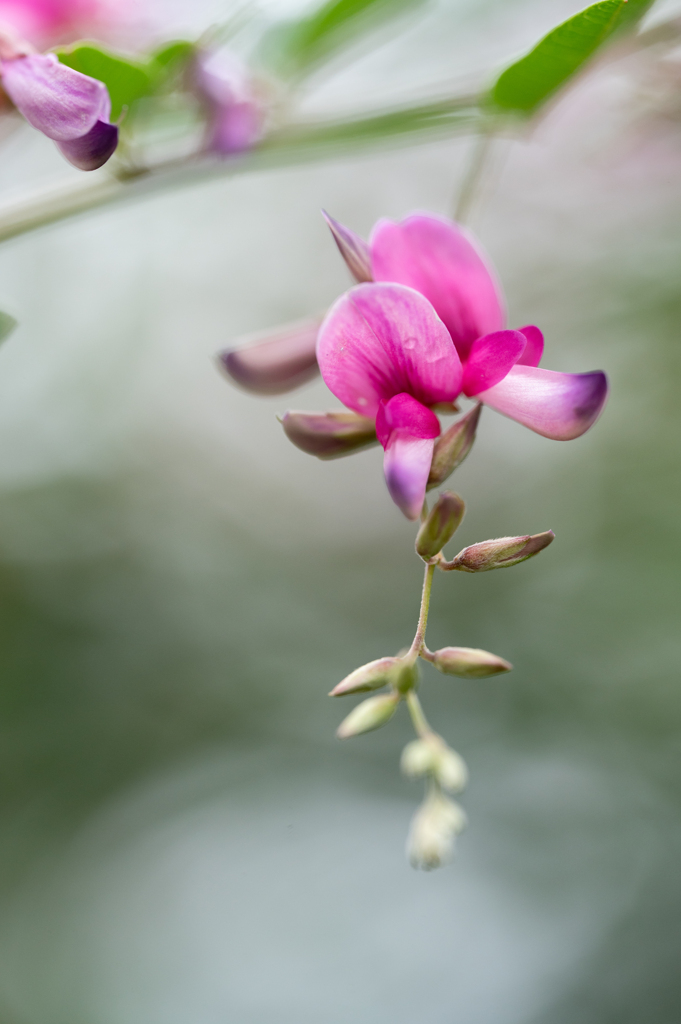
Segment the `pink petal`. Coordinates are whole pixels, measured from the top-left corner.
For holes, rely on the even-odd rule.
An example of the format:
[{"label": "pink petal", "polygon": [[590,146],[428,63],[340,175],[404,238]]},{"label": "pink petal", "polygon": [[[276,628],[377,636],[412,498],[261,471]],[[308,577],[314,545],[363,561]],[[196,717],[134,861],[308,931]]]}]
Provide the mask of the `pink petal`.
[{"label": "pink petal", "polygon": [[108,91],[104,83],[76,71],[59,62],[54,54],[34,54],[2,62],[2,81],[3,87],[19,111],[36,128],[57,142],[65,142],[82,137],[93,129],[97,121],[108,122],[111,108]]},{"label": "pink petal", "polygon": [[437,438],[440,433],[440,424],[436,415],[409,394],[403,393],[395,396],[388,401],[381,402],[376,418],[376,431],[377,437],[382,446],[386,448],[394,431],[399,430],[407,431],[413,438]]},{"label": "pink petal", "polygon": [[380,404],[376,420],[377,437],[385,449],[384,464],[384,474],[391,497],[408,519],[417,520],[422,508],[433,455],[434,440],[440,433],[440,425],[436,415],[408,394],[400,394]]},{"label": "pink petal", "polygon": [[59,148],[65,157],[75,166],[82,170],[88,171],[97,169],[107,162],[116,150],[118,142],[118,126],[102,121],[97,121],[92,129],[85,135],[70,141],[58,143]]},{"label": "pink petal", "polygon": [[362,284],[353,288],[335,303],[321,326],[317,344],[317,356],[322,375],[329,389],[348,407],[364,416],[375,417],[381,400],[406,392],[425,405],[451,401],[459,394],[462,376],[461,364],[447,331],[428,301],[412,289],[396,284]]},{"label": "pink petal", "polygon": [[262,135],[263,112],[252,87],[251,77],[246,67],[229,51],[223,49],[213,52],[200,52],[194,70],[195,85],[208,110],[209,135],[208,146],[212,151],[224,155],[234,154],[247,151],[255,145]]},{"label": "pink petal", "polygon": [[532,324],[518,329],[518,331],[526,337],[526,346],[516,365],[538,366],[543,354],[544,346],[544,338],[540,329]]},{"label": "pink petal", "polygon": [[479,400],[542,435],[557,440],[569,440],[580,436],[593,425],[604,407],[608,390],[607,376],[601,371],[581,374],[560,373],[528,366],[514,366],[501,382],[477,396]]},{"label": "pink petal", "polygon": [[404,430],[397,430],[393,434],[384,455],[384,475],[389,492],[393,500],[407,518],[413,521],[419,518],[425,497],[426,485],[433,455],[434,439],[415,438]]},{"label": "pink petal", "polygon": [[384,219],[379,221],[372,232],[370,243],[373,276],[376,281],[392,281],[411,286],[428,298],[448,329],[461,358],[465,359],[474,340],[482,335],[497,331],[504,327],[505,313],[502,293],[493,271],[486,258],[468,233],[453,222],[430,215],[413,215],[398,224]]},{"label": "pink petal", "polygon": [[482,336],[475,341],[471,347],[469,356],[464,366],[463,391],[470,398],[500,382],[523,354],[527,344],[524,334],[511,330],[503,330]]},{"label": "pink petal", "polygon": [[231,380],[247,390],[257,394],[270,395],[280,394],[295,389],[314,377],[319,371],[316,356],[316,346],[320,320],[312,319],[273,332],[253,344],[225,351],[219,356],[222,367]]}]

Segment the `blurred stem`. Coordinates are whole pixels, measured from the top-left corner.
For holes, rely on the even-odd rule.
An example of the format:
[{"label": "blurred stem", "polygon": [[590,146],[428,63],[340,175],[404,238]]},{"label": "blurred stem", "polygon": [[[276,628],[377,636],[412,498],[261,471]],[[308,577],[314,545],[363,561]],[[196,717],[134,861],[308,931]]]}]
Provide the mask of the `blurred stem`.
[{"label": "blurred stem", "polygon": [[417,694],[414,690],[410,690],[406,696],[406,701],[412,722],[416,733],[422,739],[434,734],[430,726],[426,718]]},{"label": "blurred stem", "polygon": [[274,168],[299,165],[312,160],[320,160],[398,141],[413,143],[430,140],[477,127],[480,116],[476,96],[459,96],[401,108],[382,111],[360,117],[292,124],[273,132],[254,150],[240,157],[221,158],[208,154],[194,154],[131,172],[121,167],[116,173],[94,172],[94,177],[83,176],[63,186],[41,191],[32,196],[0,206],[0,242],[13,238],[50,224],[125,200],[141,198],[159,192],[233,175]]},{"label": "blurred stem", "polygon": [[468,217],[479,187],[490,151],[493,137],[491,131],[483,130],[478,136],[473,146],[472,155],[461,186],[455,206],[454,219],[460,223],[465,223]]},{"label": "blurred stem", "polygon": [[419,656],[424,646],[426,629],[427,625],[431,593],[435,564],[426,565],[422,594],[419,620],[416,633],[409,654],[415,658]]}]

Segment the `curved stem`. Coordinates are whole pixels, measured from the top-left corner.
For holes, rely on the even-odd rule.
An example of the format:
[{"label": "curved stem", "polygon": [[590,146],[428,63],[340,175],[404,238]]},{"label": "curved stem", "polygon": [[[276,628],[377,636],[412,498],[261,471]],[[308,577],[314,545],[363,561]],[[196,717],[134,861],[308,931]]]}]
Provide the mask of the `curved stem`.
[{"label": "curved stem", "polygon": [[435,563],[426,565],[422,594],[419,619],[416,633],[410,649],[409,654],[416,658],[421,653],[424,646],[429,609],[433,577],[435,568]]},{"label": "curved stem", "polygon": [[429,725],[418,697],[414,690],[410,690],[406,697],[406,701],[410,715],[415,731],[420,738],[423,739],[433,735],[433,731]]}]

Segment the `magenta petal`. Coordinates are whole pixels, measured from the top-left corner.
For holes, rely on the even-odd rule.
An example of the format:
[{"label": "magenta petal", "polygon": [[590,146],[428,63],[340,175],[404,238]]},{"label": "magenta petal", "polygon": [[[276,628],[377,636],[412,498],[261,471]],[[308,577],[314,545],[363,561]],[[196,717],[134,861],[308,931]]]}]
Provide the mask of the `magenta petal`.
[{"label": "magenta petal", "polygon": [[544,346],[544,338],[540,329],[532,324],[518,329],[518,331],[526,337],[526,346],[516,365],[538,366],[543,354]]},{"label": "magenta petal", "polygon": [[580,374],[561,373],[528,366],[514,366],[501,382],[477,396],[480,401],[546,437],[557,440],[569,440],[580,436],[593,425],[603,409],[607,397],[608,387],[606,375],[602,371]]},{"label": "magenta petal", "polygon": [[504,327],[505,319],[503,296],[493,271],[486,258],[466,231],[453,222],[430,215],[412,215],[400,223],[382,219],[375,225],[370,241],[373,274],[375,281],[392,281],[411,286],[429,299],[448,329],[461,358],[466,358],[474,340],[482,335],[497,331]]},{"label": "magenta petal", "polygon": [[87,171],[95,170],[108,161],[115,151],[118,143],[118,126],[107,122],[97,121],[94,127],[85,135],[79,138],[65,142],[58,143],[59,148],[70,163],[82,170]]},{"label": "magenta petal", "polygon": [[469,357],[464,366],[463,391],[469,397],[475,396],[480,392],[488,389],[502,380],[523,353],[527,344],[525,336],[518,331],[504,330],[485,335],[477,339],[471,347]]},{"label": "magenta petal", "polygon": [[440,424],[436,415],[410,395],[403,393],[395,396],[386,402],[381,402],[376,418],[376,431],[378,439],[384,448],[388,446],[391,434],[397,430],[406,430],[413,438],[437,438],[440,433]]},{"label": "magenta petal", "polygon": [[84,136],[93,129],[97,121],[108,122],[110,114],[110,101],[108,91],[104,83],[76,71],[59,62],[54,54],[35,54],[2,62],[2,81],[3,87],[17,108],[30,124],[57,142],[65,142]]},{"label": "magenta petal", "polygon": [[391,497],[406,517],[412,521],[418,519],[425,499],[426,486],[432,459],[434,444],[434,438],[415,438],[405,430],[397,430],[393,434],[385,451],[384,462],[384,473],[387,486]]},{"label": "magenta petal", "polygon": [[380,401],[401,393],[408,393],[425,405],[453,401],[460,392],[462,373],[460,361],[445,327],[427,300],[412,289],[397,284],[362,284],[353,288],[335,303],[321,326],[317,344],[317,356],[322,375],[329,389],[348,407],[365,416],[376,417]]}]

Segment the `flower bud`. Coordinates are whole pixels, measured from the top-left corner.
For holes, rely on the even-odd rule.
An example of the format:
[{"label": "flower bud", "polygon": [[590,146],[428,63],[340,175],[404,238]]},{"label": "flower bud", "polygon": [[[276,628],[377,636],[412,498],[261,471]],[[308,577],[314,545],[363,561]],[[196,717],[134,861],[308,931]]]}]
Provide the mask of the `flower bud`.
[{"label": "flower bud", "polygon": [[284,393],[300,386],[313,378],[319,371],[316,356],[316,340],[321,318],[316,318],[269,333],[252,345],[225,351],[219,357],[222,368],[231,380],[250,392],[263,395],[274,395]]},{"label": "flower bud", "polygon": [[329,696],[337,697],[375,690],[387,685],[398,687],[404,675],[413,680],[414,666],[399,657],[385,657],[366,664],[356,669],[344,679],[330,692]]},{"label": "flower bud", "polygon": [[418,739],[411,742],[404,748],[400,764],[403,774],[411,778],[418,778],[428,775],[432,776],[442,788],[450,792],[459,792],[466,786],[468,774],[464,760],[438,736],[433,735],[424,739]]},{"label": "flower bud", "polygon": [[426,799],[413,817],[407,844],[407,853],[412,867],[431,870],[440,866],[451,858],[456,835],[466,826],[466,817],[459,805],[449,799],[440,792],[434,790]]},{"label": "flower bud", "polygon": [[392,717],[400,700],[399,696],[395,694],[381,694],[367,699],[355,707],[338,728],[336,734],[338,738],[344,739],[377,729],[388,722]]},{"label": "flower bud", "polygon": [[475,440],[476,432],[482,406],[477,405],[439,437],[435,444],[427,486],[428,491],[443,483],[464,460],[469,453]]},{"label": "flower bud", "polygon": [[376,433],[374,421],[351,412],[312,413],[288,411],[281,420],[284,430],[290,441],[303,451],[324,460],[341,457],[377,443]]},{"label": "flower bud", "polygon": [[340,252],[350,272],[357,283],[372,282],[373,278],[369,246],[359,235],[342,225],[323,210],[321,211],[331,231]]},{"label": "flower bud", "polygon": [[434,652],[434,658],[433,663],[442,673],[467,678],[481,678],[491,676],[510,671],[513,667],[509,662],[495,655],[483,650],[459,647],[447,647]]},{"label": "flower bud", "polygon": [[426,561],[436,556],[448,542],[458,528],[465,514],[465,505],[462,499],[452,491],[445,491],[441,495],[418,532],[416,543],[416,553]]},{"label": "flower bud", "polygon": [[509,567],[532,557],[548,546],[556,538],[552,530],[535,535],[499,538],[473,545],[463,550],[450,562],[439,564],[444,569],[455,569],[468,572],[481,572],[503,567]]}]

